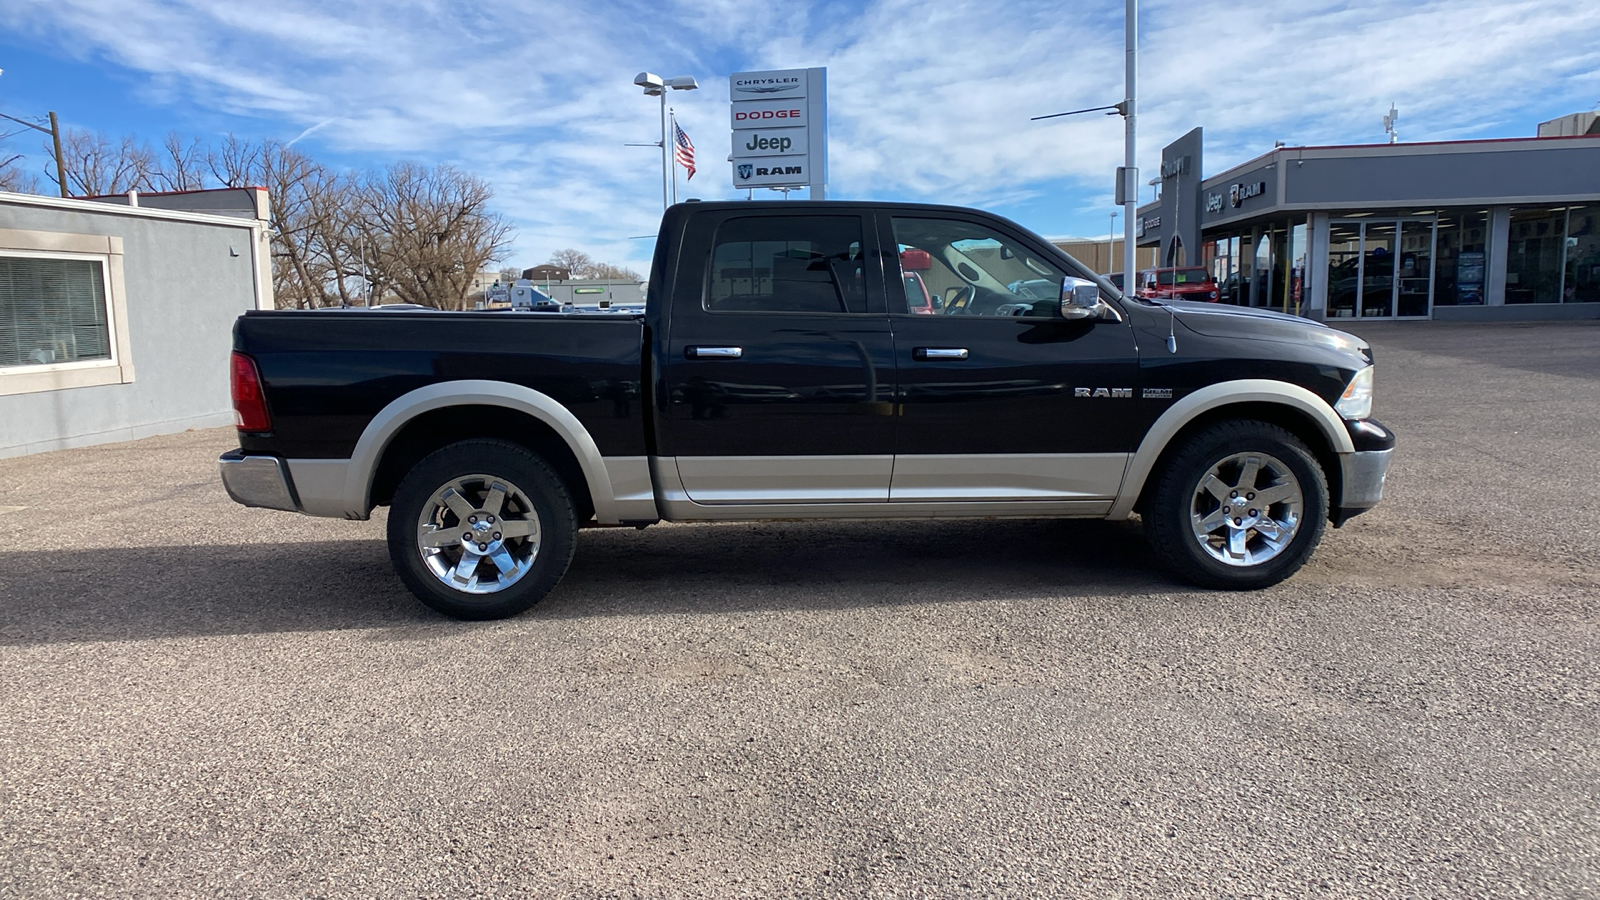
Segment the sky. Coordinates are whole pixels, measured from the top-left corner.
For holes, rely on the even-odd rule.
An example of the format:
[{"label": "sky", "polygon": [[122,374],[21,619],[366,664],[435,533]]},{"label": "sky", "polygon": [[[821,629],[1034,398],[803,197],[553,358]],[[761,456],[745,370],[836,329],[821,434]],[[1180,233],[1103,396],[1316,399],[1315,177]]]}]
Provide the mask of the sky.
[{"label": "sky", "polygon": [[[626,144],[659,140],[659,105],[631,83],[637,72],[696,77],[701,89],[669,95],[681,125],[695,143],[699,170],[678,197],[743,198],[730,182],[729,75],[735,71],[828,67],[829,197],[950,203],[993,210],[1049,237],[1100,237],[1110,231],[1114,170],[1123,159],[1123,120],[1099,113],[1035,122],[1033,116],[1119,102],[1123,97],[1124,2],[1002,0],[793,0],[780,4],[740,0],[338,0],[5,0],[0,9],[0,112],[25,118],[56,110],[65,127],[139,136],[155,145],[170,131],[216,143],[226,134],[287,140],[329,165],[366,170],[400,159],[456,166],[487,180],[517,235],[508,265],[534,266],[564,247],[647,273],[661,211],[660,151]],[[1207,176],[1271,150],[1276,140],[1295,145],[1384,143],[1382,116],[1394,103],[1402,142],[1532,136],[1539,121],[1600,107],[1600,3],[1585,0],[1145,0],[1139,11],[1138,161],[1146,181],[1159,166],[1160,148],[1196,126],[1204,127]],[[30,169],[41,173],[50,160],[31,133],[6,140],[0,154],[27,153]]]}]

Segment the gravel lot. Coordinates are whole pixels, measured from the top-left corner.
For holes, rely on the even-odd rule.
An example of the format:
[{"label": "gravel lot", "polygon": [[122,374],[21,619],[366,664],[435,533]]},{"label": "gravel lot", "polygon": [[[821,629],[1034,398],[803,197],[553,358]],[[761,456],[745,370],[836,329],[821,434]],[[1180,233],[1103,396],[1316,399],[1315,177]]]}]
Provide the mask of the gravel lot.
[{"label": "gravel lot", "polygon": [[0,897],[496,896],[501,897],[1068,896],[1595,897],[1600,884],[1600,323],[1480,326],[1422,323],[1361,326],[1378,351],[1378,415],[1401,435],[1385,505],[1328,535],[1312,564],[1287,584],[1249,595],[1184,589],[1157,574],[1134,524],[1031,521],[718,525],[584,532],[568,579],[541,607],[513,621],[472,625],[440,619],[414,601],[389,570],[381,517],[355,524],[235,507],[221,491],[213,459],[234,444],[228,429],[0,461],[0,702]]}]

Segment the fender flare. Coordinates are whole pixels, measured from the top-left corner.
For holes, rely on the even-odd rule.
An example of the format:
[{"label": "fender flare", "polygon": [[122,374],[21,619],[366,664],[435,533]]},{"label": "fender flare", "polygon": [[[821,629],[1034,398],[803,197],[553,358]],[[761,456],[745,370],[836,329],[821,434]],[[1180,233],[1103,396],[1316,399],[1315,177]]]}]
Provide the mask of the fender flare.
[{"label": "fender flare", "polygon": [[1130,460],[1120,491],[1107,518],[1116,520],[1128,517],[1159,457],[1182,428],[1204,413],[1228,405],[1247,403],[1269,403],[1288,407],[1305,414],[1316,424],[1336,454],[1354,453],[1354,444],[1340,417],[1325,400],[1302,386],[1269,379],[1241,379],[1209,385],[1179,399],[1153,423]]},{"label": "fender flare", "polygon": [[370,510],[371,492],[378,464],[396,434],[419,415],[442,408],[469,405],[497,406],[523,413],[550,427],[566,444],[579,462],[600,524],[613,524],[616,520],[615,503],[605,463],[591,435],[570,411],[550,396],[524,386],[491,380],[459,380],[434,384],[408,392],[386,405],[366,426],[351,455],[345,482],[345,498],[350,509]]}]

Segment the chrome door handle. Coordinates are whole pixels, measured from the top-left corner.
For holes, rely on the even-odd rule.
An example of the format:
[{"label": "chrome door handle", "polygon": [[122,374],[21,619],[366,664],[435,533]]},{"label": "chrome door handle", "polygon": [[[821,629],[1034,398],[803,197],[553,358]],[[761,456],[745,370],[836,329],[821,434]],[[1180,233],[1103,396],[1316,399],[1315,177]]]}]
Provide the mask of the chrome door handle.
[{"label": "chrome door handle", "polygon": [[742,348],[735,346],[687,346],[685,352],[686,358],[693,359],[737,359],[742,357]]},{"label": "chrome door handle", "polygon": [[963,360],[969,358],[969,351],[965,348],[941,348],[919,347],[913,350],[913,358],[920,361],[933,360]]}]

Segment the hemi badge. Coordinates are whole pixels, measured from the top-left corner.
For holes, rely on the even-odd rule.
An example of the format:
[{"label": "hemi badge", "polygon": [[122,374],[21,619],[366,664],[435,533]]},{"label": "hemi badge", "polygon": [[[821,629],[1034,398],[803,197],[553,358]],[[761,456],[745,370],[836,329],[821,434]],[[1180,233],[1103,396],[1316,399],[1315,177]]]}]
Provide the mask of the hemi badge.
[{"label": "hemi badge", "polygon": [[1143,388],[1142,393],[1142,399],[1172,399],[1172,388]]}]

